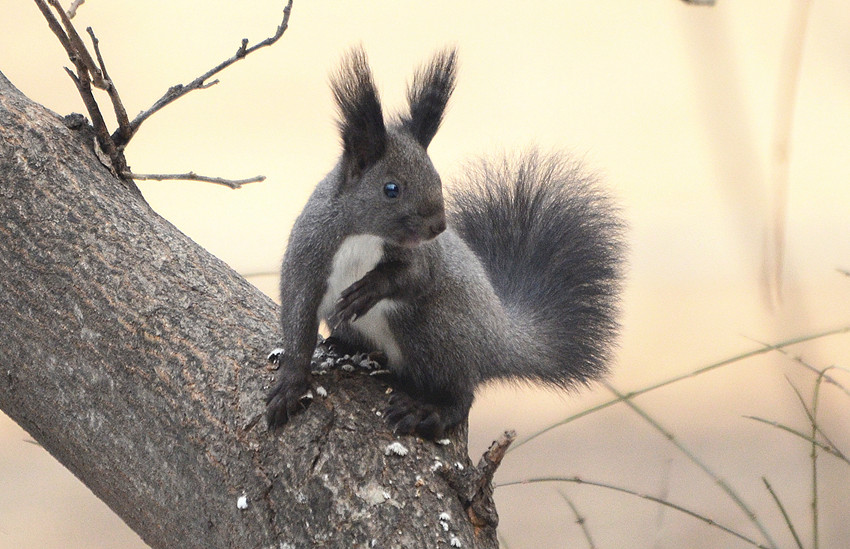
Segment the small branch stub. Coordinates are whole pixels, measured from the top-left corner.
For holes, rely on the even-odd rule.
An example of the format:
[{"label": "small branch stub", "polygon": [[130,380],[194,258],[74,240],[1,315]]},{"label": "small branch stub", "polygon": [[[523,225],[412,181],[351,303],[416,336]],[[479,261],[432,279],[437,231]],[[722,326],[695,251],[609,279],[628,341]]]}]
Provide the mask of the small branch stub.
[{"label": "small branch stub", "polygon": [[492,443],[489,449],[483,454],[476,467],[471,467],[465,470],[454,467],[447,467],[440,469],[441,474],[457,493],[462,502],[473,525],[477,528],[495,528],[498,524],[498,515],[492,501],[493,489],[493,477],[511,443],[516,439],[516,432],[511,430],[503,433],[501,437]]},{"label": "small branch stub", "polygon": [[492,443],[488,450],[482,456],[477,467],[482,474],[479,480],[478,491],[482,490],[486,485],[491,483],[496,470],[499,466],[508,448],[516,438],[517,434],[515,430],[510,430],[503,433],[501,437]]}]

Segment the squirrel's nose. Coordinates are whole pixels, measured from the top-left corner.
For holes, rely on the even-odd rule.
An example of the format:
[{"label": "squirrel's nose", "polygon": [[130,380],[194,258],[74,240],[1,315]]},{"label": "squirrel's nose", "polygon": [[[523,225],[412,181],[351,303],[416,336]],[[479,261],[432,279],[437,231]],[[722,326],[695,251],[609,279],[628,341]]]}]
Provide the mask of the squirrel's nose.
[{"label": "squirrel's nose", "polygon": [[446,227],[446,223],[444,215],[440,215],[439,217],[431,221],[429,225],[430,236],[433,238],[445,231]]}]

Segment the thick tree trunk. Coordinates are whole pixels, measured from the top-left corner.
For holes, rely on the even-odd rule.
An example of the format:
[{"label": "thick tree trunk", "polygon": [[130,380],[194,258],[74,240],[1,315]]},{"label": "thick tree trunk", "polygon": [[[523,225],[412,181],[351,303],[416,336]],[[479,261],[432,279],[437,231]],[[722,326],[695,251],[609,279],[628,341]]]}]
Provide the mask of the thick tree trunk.
[{"label": "thick tree trunk", "polygon": [[[319,379],[329,393],[275,435],[268,432],[262,419],[263,397],[273,377],[264,360],[277,339],[276,305],[220,261],[210,255],[151,210],[131,184],[120,181],[97,159],[89,126],[69,130],[60,117],[27,99],[0,75],[0,407],[98,495],[149,544],[156,547],[448,547],[453,538],[464,547],[496,547],[495,530],[489,526],[473,527],[462,502],[433,464],[469,466],[464,429],[445,447],[405,436],[398,440],[410,451],[405,457],[384,452],[395,439],[377,413],[386,403],[385,387],[373,376],[336,371]],[[248,508],[236,506],[244,494]]]}]

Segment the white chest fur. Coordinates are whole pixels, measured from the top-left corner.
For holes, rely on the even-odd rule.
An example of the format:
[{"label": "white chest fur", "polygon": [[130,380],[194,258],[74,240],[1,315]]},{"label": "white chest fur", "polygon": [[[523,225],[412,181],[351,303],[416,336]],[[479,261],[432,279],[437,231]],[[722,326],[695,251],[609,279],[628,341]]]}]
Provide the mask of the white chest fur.
[{"label": "white chest fur", "polygon": [[[376,266],[383,256],[384,239],[371,235],[354,235],[346,238],[334,256],[325,294],[322,299],[318,312],[319,320],[326,320],[333,313],[335,305],[343,291]],[[387,314],[395,305],[391,300],[385,299],[376,304],[369,312],[350,324],[387,356],[391,365],[401,364],[401,351],[389,328]]]}]

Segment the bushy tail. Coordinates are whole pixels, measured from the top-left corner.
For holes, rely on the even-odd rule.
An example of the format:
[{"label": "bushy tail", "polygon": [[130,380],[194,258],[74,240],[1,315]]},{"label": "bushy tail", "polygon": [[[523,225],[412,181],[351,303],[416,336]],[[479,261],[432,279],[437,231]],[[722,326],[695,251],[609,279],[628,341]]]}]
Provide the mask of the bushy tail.
[{"label": "bushy tail", "polygon": [[582,173],[578,163],[556,154],[545,155],[532,150],[515,159],[486,160],[470,167],[465,177],[455,183],[450,200],[452,225],[482,262],[511,321],[510,332],[526,343],[511,359],[523,364],[501,364],[495,375],[530,378],[562,386],[588,381],[605,373],[607,361],[618,329],[617,316],[624,250],[623,225],[612,202],[601,193],[594,178]]}]

